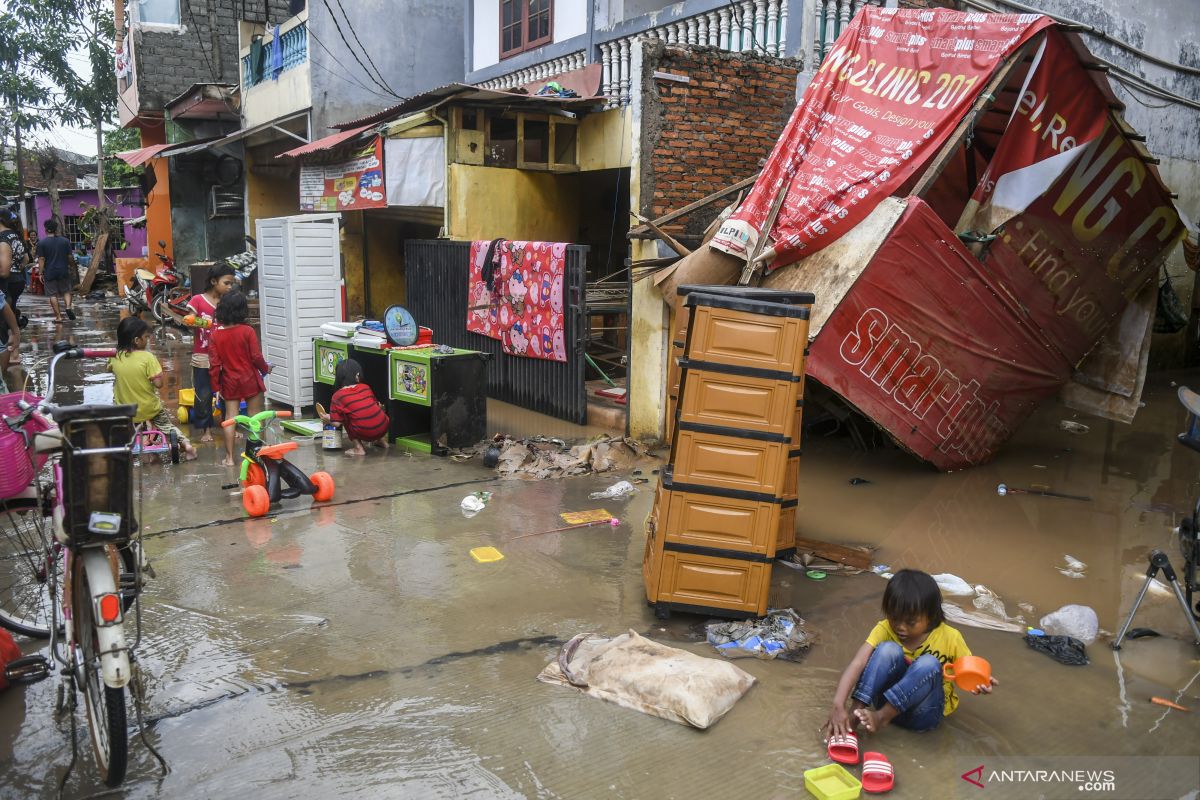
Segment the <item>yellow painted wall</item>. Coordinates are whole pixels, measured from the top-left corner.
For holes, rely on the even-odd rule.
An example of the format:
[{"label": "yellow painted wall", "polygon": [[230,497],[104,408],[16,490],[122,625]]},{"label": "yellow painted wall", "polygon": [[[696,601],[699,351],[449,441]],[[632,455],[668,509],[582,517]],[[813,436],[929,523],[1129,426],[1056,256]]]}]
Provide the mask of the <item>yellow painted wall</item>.
[{"label": "yellow painted wall", "polygon": [[342,216],[344,224],[341,228],[341,252],[346,295],[346,312],[349,319],[367,315],[364,299],[364,289],[363,212],[345,212]]},{"label": "yellow painted wall", "polygon": [[450,205],[449,238],[455,240],[488,240],[500,237],[514,240],[573,241],[579,229],[579,213],[573,175],[491,167],[451,164],[449,170],[448,201]]},{"label": "yellow painted wall", "polygon": [[631,129],[630,121],[632,109],[627,107],[586,115],[578,125],[580,169],[584,171],[626,167],[630,166],[632,149],[630,145]]},{"label": "yellow painted wall", "polygon": [[370,310],[371,314],[378,317],[391,305],[405,303],[406,291],[403,247],[404,227],[402,223],[369,214],[365,217],[367,245]]},{"label": "yellow painted wall", "polygon": [[[256,173],[253,169],[256,157],[253,150],[246,152],[246,182],[247,224],[249,233],[255,236],[255,224],[258,219],[294,215],[299,214],[299,199],[298,178],[296,174],[286,177]],[[272,159],[268,156],[264,160],[270,164]]]}]

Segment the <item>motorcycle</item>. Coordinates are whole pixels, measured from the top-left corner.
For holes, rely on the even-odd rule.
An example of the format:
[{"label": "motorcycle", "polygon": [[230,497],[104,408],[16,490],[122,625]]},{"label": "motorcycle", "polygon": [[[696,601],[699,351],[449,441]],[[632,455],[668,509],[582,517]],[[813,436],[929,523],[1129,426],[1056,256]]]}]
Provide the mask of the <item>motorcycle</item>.
[{"label": "motorcycle", "polygon": [[[160,324],[166,324],[171,320],[170,311],[172,307],[184,307],[190,295],[187,278],[175,268],[173,259],[163,253],[155,253],[161,264],[155,273],[142,269],[136,269],[126,292],[127,303],[130,314],[137,316],[148,310]],[[165,249],[165,242],[160,240],[159,246]]]}]

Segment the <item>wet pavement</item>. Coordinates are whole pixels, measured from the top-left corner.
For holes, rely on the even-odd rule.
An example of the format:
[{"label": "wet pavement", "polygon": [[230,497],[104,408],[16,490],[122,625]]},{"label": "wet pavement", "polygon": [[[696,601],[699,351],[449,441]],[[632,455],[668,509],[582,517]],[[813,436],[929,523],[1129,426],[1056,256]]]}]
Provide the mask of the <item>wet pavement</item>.
[{"label": "wet pavement", "polygon": [[[129,777],[117,797],[209,798],[253,792],[256,797],[806,797],[802,771],[827,762],[818,733],[841,671],[877,618],[884,581],[871,573],[813,581],[785,567],[775,568],[771,604],[796,608],[820,640],[801,664],[739,660],[759,682],[718,725],[703,733],[535,681],[563,641],[585,630],[614,635],[629,629],[706,656],[700,617],[653,618],[641,586],[642,523],[652,500],[651,483],[629,499],[597,502],[586,496],[629,474],[535,482],[498,480],[480,465],[396,451],[353,460],[304,442],[292,460],[308,472],[326,468],[338,481],[334,502],[315,507],[307,497],[286,502],[269,518],[248,521],[211,444],[190,464],[148,463],[141,469],[147,550],[158,574],[146,592],[140,660],[148,676],[148,735],[172,767],[164,778],[142,745],[132,743]],[[1200,456],[1174,443],[1184,421],[1170,382],[1200,383],[1200,373],[1150,376],[1145,407],[1132,427],[1085,418],[1048,403],[1029,421],[993,464],[942,476],[896,450],[857,452],[845,437],[808,437],[802,464],[799,527],[806,538],[878,546],[877,562],[954,574],[999,593],[1013,615],[1019,602],[1033,605],[1030,622],[1068,602],[1091,605],[1107,631],[1115,631],[1140,587],[1148,549],[1160,546],[1181,564],[1172,530],[1200,492]],[[1028,649],[1017,634],[959,626],[973,650],[989,659],[1001,684],[991,697],[967,697],[939,729],[925,735],[889,728],[865,743],[889,755],[897,770],[896,798],[970,796],[960,774],[995,756],[1196,755],[1200,714],[1170,711],[1147,701],[1157,694],[1200,712],[1200,649],[1191,644],[1173,596],[1150,594],[1135,623],[1168,635],[1130,642],[1116,655],[1101,641],[1089,648],[1090,667],[1066,667]],[[56,679],[0,693],[0,798],[50,797],[69,756],[68,727],[53,720]],[[43,356],[50,340],[71,332],[85,345],[111,340],[96,318],[116,310],[90,307],[72,329],[46,330],[47,307],[30,298],[31,336]],[[559,512],[602,506],[623,523],[510,541],[514,536],[561,526]],[[187,342],[175,332],[162,332],[151,346],[186,387]],[[489,428],[534,434],[537,418],[495,403]],[[86,400],[104,400],[108,385],[94,365],[66,378]],[[1090,496],[1091,502],[995,494],[1000,482]],[[84,798],[102,789],[89,762],[80,760],[65,795]],[[494,492],[486,511],[466,520],[458,501],[476,489]],[[475,564],[468,552],[478,545],[495,545],[506,557],[495,564]],[[1087,563],[1086,578],[1070,578],[1058,572],[1064,553]],[[1075,419],[1091,429],[1078,436],[1059,429],[1060,419]]]}]

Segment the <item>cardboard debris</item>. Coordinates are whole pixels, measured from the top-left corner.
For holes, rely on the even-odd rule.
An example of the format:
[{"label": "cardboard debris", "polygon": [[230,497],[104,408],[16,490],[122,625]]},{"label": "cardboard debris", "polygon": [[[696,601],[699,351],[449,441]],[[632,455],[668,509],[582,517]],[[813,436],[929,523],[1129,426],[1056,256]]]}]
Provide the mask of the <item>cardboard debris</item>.
[{"label": "cardboard debris", "polygon": [[544,479],[627,470],[648,454],[647,449],[635,440],[622,437],[603,437],[570,447],[563,440],[540,437],[519,440],[499,436],[495,441],[482,443],[455,456],[456,460],[464,460],[481,454],[494,443],[500,450],[497,471],[501,477],[514,477]]}]

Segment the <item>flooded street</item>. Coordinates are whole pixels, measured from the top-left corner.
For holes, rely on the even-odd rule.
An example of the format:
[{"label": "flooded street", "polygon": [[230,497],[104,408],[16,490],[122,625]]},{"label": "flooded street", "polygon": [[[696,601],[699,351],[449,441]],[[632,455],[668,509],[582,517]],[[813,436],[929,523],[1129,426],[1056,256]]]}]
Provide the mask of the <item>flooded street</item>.
[{"label": "flooded street", "polygon": [[[325,468],[338,482],[333,502],[314,506],[308,497],[285,501],[269,518],[247,519],[214,445],[200,446],[199,460],[175,466],[149,461],[142,468],[144,545],[158,575],[145,592],[140,662],[147,675],[147,735],[172,768],[164,778],[143,744],[133,739],[127,782],[113,797],[459,797],[786,798],[805,796],[803,770],[829,762],[819,736],[840,673],[879,616],[884,580],[871,573],[812,581],[801,571],[775,567],[771,606],[796,608],[819,640],[802,662],[737,661],[759,681],[725,718],[704,733],[535,681],[537,674],[578,632],[637,633],[709,657],[701,617],[655,620],[642,588],[643,521],[653,500],[654,476],[629,499],[595,501],[587,498],[630,473],[545,481],[501,480],[477,463],[392,451],[355,460],[306,442],[289,458],[308,473]],[[1150,375],[1143,410],[1131,427],[1080,416],[1049,402],[1032,417],[991,465],[940,475],[898,450],[855,451],[848,438],[808,435],[802,461],[798,530],[807,539],[876,546],[875,563],[949,573],[989,588],[1029,624],[1068,602],[1094,607],[1105,631],[1116,632],[1143,582],[1148,551],[1158,546],[1182,566],[1174,528],[1200,493],[1200,455],[1175,443],[1185,421],[1172,384],[1200,384],[1200,372]],[[863,744],[886,753],[897,769],[896,798],[971,797],[960,774],[999,756],[1195,756],[1200,738],[1200,656],[1173,596],[1153,590],[1134,621],[1165,636],[1131,641],[1115,654],[1103,638],[1088,648],[1090,666],[1066,667],[1027,647],[1018,634],[958,625],[972,650],[990,660],[1000,684],[991,697],[967,696],[942,726],[925,735],[890,727]],[[50,798],[69,759],[69,725],[54,719],[55,678],[0,693],[0,798]],[[538,432],[533,415],[493,402],[489,431],[566,436],[583,432],[561,423]],[[622,523],[511,541],[515,536],[560,527],[559,513],[603,506]],[[101,791],[79,716],[80,758],[64,794],[79,799]],[[167,330],[149,345],[186,387],[187,339]],[[59,399],[105,401],[112,389],[93,363],[82,373],[62,372],[77,394]],[[43,356],[51,340],[44,300],[28,299],[29,333]],[[75,325],[80,332],[97,326],[116,327],[114,307],[90,306]],[[1091,501],[996,493],[998,483],[1091,497]],[[467,520],[458,502],[477,489],[494,493],[485,511]],[[503,561],[477,564],[468,551],[484,544],[500,549]],[[1060,573],[1066,554],[1088,564],[1083,578]],[[1194,709],[1184,714],[1148,702],[1155,695]],[[1059,428],[1063,418],[1090,426],[1080,435]],[[99,345],[109,333],[78,334],[78,343]],[[41,644],[20,639],[27,653]]]}]

